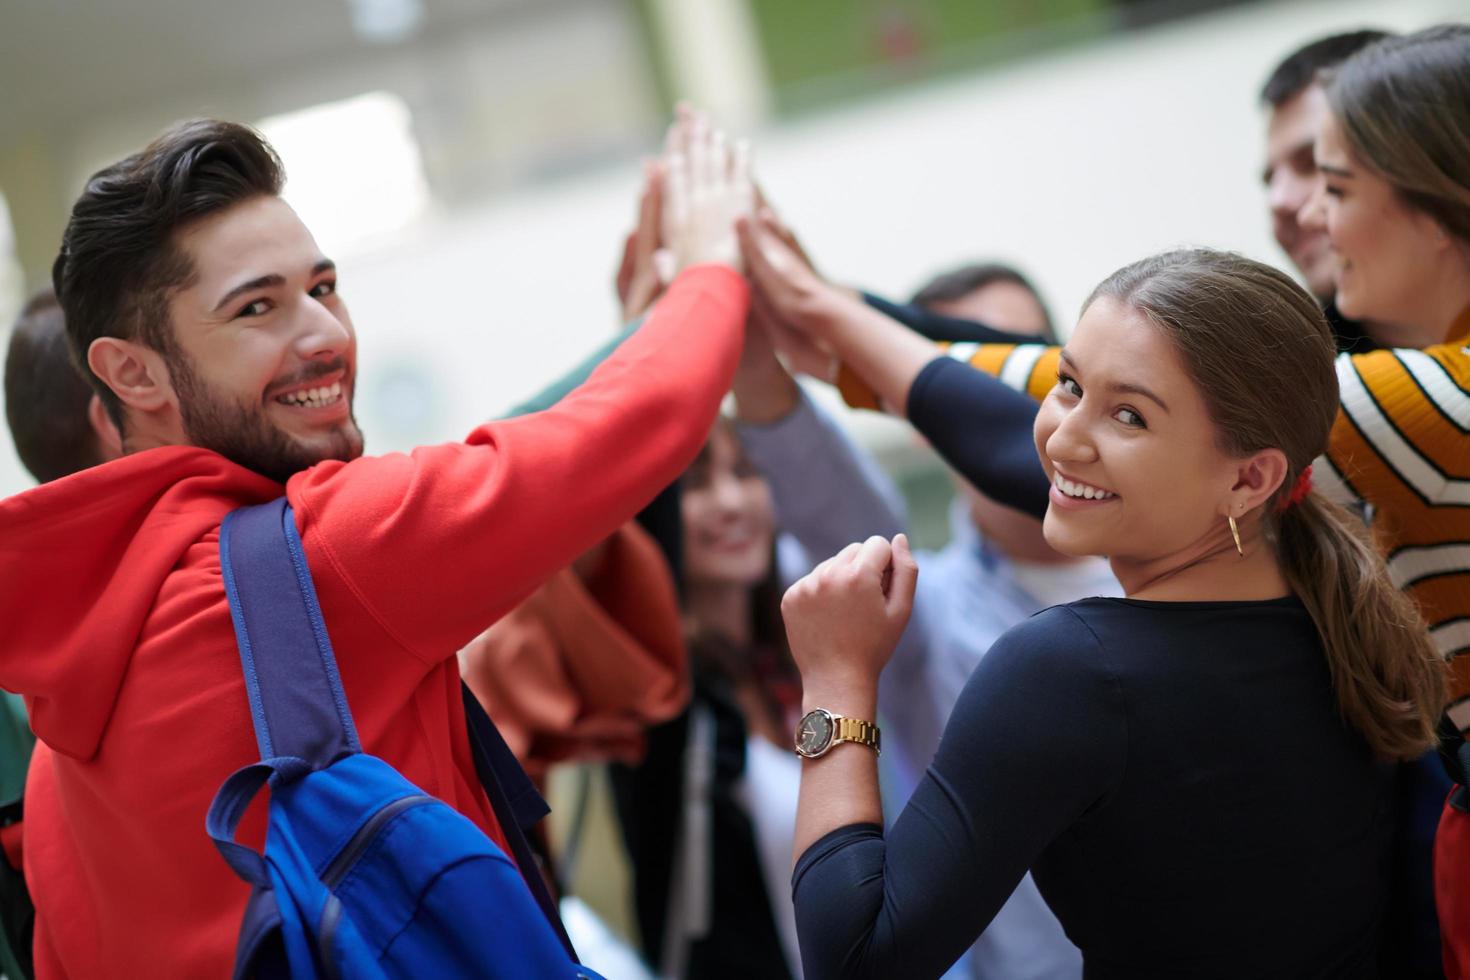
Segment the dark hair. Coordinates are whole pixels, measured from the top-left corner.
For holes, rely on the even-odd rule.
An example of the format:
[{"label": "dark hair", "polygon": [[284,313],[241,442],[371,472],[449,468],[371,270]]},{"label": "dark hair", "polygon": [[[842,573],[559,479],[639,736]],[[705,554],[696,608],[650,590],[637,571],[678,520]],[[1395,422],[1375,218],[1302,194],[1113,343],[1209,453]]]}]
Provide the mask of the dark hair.
[{"label": "dark hair", "polygon": [[121,431],[123,424],[121,401],[90,369],[86,356],[92,341],[107,336],[139,341],[173,359],[178,349],[168,320],[168,293],[189,283],[194,273],[189,257],[177,247],[177,233],[192,222],[257,196],[279,194],[285,176],[278,156],[260,134],[245,125],[205,119],[186,122],[169,129],[141,151],[93,174],[73,208],[51,276],[62,307],[74,359]]},{"label": "dark hair", "polygon": [[13,329],[5,362],[4,379],[6,417],[18,455],[36,480],[43,484],[102,462],[97,437],[90,422],[88,410],[93,390],[72,365],[63,314],[54,293],[48,289],[36,293],[23,307]]},{"label": "dark hair", "polygon": [[[787,725],[789,714],[799,711],[801,703],[801,679],[790,650],[781,610],[781,601],[785,590],[781,581],[774,537],[767,572],[763,579],[751,587],[750,647],[738,647],[722,634],[688,620],[686,640],[691,662],[696,670],[733,690],[750,684],[757,694],[760,708],[778,728]],[[729,418],[721,415],[691,468],[706,459],[716,432],[721,432],[744,452],[738,432]]]},{"label": "dark hair", "polygon": [[1290,53],[1271,73],[1261,91],[1261,100],[1275,108],[1292,99],[1312,84],[1320,71],[1337,66],[1367,46],[1392,35],[1380,30],[1361,30],[1329,36],[1309,43]]},{"label": "dark hair", "polygon": [[1021,287],[1032,295],[1041,311],[1043,320],[1043,331],[1040,336],[1048,343],[1057,343],[1057,337],[1050,313],[1038,290],[1017,268],[998,262],[984,262],[966,265],[937,275],[917,291],[910,300],[912,304],[927,308],[935,304],[954,302],[995,283],[1012,283]]},{"label": "dark hair", "polygon": [[1406,203],[1433,218],[1463,243],[1470,243],[1470,25],[1443,25],[1381,42],[1347,60],[1328,78],[1327,101],[1356,158],[1389,182]]},{"label": "dark hair", "polygon": [[1105,295],[1143,314],[1171,340],[1202,395],[1216,429],[1219,448],[1237,457],[1274,447],[1285,453],[1288,468],[1284,481],[1262,508],[1265,531],[1274,542],[1283,574],[1312,617],[1323,642],[1341,714],[1382,758],[1415,759],[1433,744],[1445,693],[1444,665],[1412,600],[1393,585],[1363,523],[1316,492],[1281,511],[1303,470],[1325,451],[1339,404],[1333,337],[1318,303],[1282,271],[1237,255],[1201,249],[1164,253],[1129,265],[1102,282],[1088,302]]}]

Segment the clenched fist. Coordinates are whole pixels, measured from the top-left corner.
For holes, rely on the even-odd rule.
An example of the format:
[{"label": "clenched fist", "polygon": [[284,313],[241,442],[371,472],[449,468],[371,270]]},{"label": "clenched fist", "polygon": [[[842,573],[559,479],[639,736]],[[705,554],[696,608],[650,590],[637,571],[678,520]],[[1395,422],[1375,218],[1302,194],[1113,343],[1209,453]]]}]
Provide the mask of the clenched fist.
[{"label": "clenched fist", "polygon": [[816,568],[786,591],[781,607],[792,653],[805,683],[836,680],[872,686],[891,655],[910,617],[918,570],[904,534],[898,534],[891,543],[878,535],[851,545]]}]

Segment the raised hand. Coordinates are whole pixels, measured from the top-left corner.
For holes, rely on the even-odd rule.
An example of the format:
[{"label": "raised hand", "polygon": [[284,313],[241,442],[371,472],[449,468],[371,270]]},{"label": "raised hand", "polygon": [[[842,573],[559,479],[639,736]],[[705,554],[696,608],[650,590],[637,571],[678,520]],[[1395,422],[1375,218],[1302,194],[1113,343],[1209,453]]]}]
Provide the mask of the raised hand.
[{"label": "raised hand", "polygon": [[[741,221],[737,226],[749,276],[761,302],[774,322],[811,338],[804,353],[811,354],[811,348],[822,349],[833,322],[841,318],[843,310],[859,302],[850,291],[827,282],[818,275],[790,232],[781,225],[772,212],[764,210],[754,219]],[[785,347],[796,339],[778,337],[778,345]]]},{"label": "raised hand", "polygon": [[664,174],[662,161],[648,161],[644,168],[644,182],[640,196],[637,224],[625,239],[621,260],[615,281],[624,323],[631,322],[646,311],[667,284],[659,275],[656,260],[661,234]]},{"label": "raised hand", "polygon": [[675,272],[691,265],[710,262],[725,264],[743,272],[744,263],[734,228],[735,219],[751,215],[755,195],[750,176],[748,147],[743,141],[732,145],[723,132],[711,127],[703,115],[682,106],[668,139],[664,163],[665,175],[662,217],[666,272]]},{"label": "raised hand", "polygon": [[859,294],[823,280],[785,237],[773,214],[764,213],[754,220],[743,220],[737,224],[756,303],[764,307],[772,321],[787,328],[772,331],[778,346],[791,362],[793,345],[809,360],[830,366],[834,355],[855,371],[894,412],[905,414],[909,389],[922,368],[940,354],[933,344],[865,304]]},{"label": "raised hand", "polygon": [[910,617],[918,570],[904,534],[898,534],[891,542],[877,535],[860,544],[852,544],[817,567],[786,591],[781,607],[792,654],[806,685],[828,686],[834,682],[851,689],[873,690]]}]

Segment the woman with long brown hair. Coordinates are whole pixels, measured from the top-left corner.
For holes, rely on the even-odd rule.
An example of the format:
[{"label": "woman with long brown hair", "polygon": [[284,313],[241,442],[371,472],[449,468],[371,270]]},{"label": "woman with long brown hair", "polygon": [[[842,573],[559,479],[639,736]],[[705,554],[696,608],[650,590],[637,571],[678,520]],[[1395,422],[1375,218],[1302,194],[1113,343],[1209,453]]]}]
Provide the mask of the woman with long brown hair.
[{"label": "woman with long brown hair", "polygon": [[[1393,760],[1415,758],[1431,745],[1443,695],[1442,664],[1412,603],[1392,583],[1356,519],[1312,490],[1309,466],[1326,447],[1337,407],[1332,337],[1315,301],[1279,271],[1224,252],[1180,251],[1140,261],[1109,277],[1088,302],[1035,424],[1035,446],[1050,485],[1046,539],[1063,553],[1107,555],[1128,596],[1055,606],[1002,637],[970,681],[925,780],[884,840],[872,752],[847,745],[876,714],[877,677],[906,618],[914,571],[905,542],[872,539],[833,558],[787,594],[784,610],[808,710],[797,746],[807,754],[799,810],[795,898],[807,977],[937,976],[978,932],[1027,867],[1084,955],[1088,976],[1375,976],[1392,837]],[[942,417],[948,372],[967,368],[931,350],[903,405],[911,417]],[[747,254],[758,285],[771,281],[763,229],[746,228]]]},{"label": "woman with long brown hair", "polygon": [[1319,193],[1302,215],[1303,226],[1324,228],[1338,261],[1337,304],[1347,315],[1370,321],[1374,340],[1399,347],[1339,364],[1343,411],[1333,431],[1331,459],[1338,494],[1367,504],[1395,580],[1415,597],[1429,620],[1437,646],[1451,660],[1446,756],[1460,786],[1445,805],[1435,845],[1436,895],[1445,970],[1452,978],[1470,974],[1470,895],[1465,872],[1470,863],[1470,816],[1465,791],[1470,723],[1470,26],[1448,25],[1378,42],[1351,58],[1326,79],[1330,112],[1314,149],[1322,180]]},{"label": "woman with long brown hair", "polygon": [[614,769],[619,805],[632,860],[637,910],[645,957],[660,975],[688,980],[720,980],[727,977],[799,978],[794,917],[786,881],[799,769],[787,746],[800,706],[800,680],[789,652],[779,607],[783,588],[802,568],[783,580],[777,557],[777,523],[770,485],[745,453],[732,424],[723,418],[680,481],[682,558],[679,581],[684,630],[692,674],[692,697],[688,710],[674,722],[650,730],[646,760],[638,767]]}]

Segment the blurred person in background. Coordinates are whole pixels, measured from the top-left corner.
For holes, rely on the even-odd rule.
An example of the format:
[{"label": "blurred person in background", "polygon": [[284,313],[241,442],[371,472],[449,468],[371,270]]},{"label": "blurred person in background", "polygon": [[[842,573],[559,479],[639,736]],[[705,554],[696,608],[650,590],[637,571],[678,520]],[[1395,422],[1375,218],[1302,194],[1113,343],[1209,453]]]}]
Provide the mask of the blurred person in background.
[{"label": "blurred person in background", "polygon": [[[218,975],[229,970],[249,887],[219,858],[202,820],[222,779],[259,757],[219,568],[220,519],[238,507],[287,495],[293,507],[362,743],[424,789],[455,806],[506,850],[507,839],[479,784],[468,747],[455,652],[552,574],[616,529],[688,464],[705,435],[739,358],[748,298],[728,222],[749,203],[749,185],[727,167],[692,169],[686,163],[720,153],[707,126],[680,128],[689,204],[673,232],[677,276],[645,326],[578,390],[548,412],[478,427],[465,442],[367,458],[351,410],[356,370],[355,333],[336,287],[337,273],[279,194],[283,174],[272,150],[252,129],[199,120],[172,128],[147,148],[96,175],[74,207],[54,273],[71,345],[122,436],[124,457],[0,501],[0,621],[0,685],[27,695],[35,731],[52,751],[38,752],[29,776],[24,860],[37,906],[37,976]],[[246,818],[242,837],[258,846],[265,821]],[[578,507],[564,505],[567,486],[579,487]]]},{"label": "blurred person in background", "polygon": [[778,609],[783,580],[776,556],[777,531],[768,483],[750,462],[728,422],[722,419],[681,481],[684,551],[682,590],[685,631],[693,675],[693,698],[688,712],[675,723],[650,732],[646,763],[619,776],[620,807],[632,858],[644,948],[660,975],[679,978],[790,977],[800,976],[789,890],[780,886],[787,870],[798,772],[787,747],[801,697]]},{"label": "blurred person in background", "polygon": [[1319,299],[1337,338],[1340,350],[1363,352],[1377,347],[1358,322],[1345,318],[1335,305],[1336,262],[1323,229],[1304,225],[1300,214],[1316,190],[1319,179],[1313,148],[1317,134],[1329,113],[1322,75],[1368,45],[1389,35],[1378,30],[1361,30],[1320,38],[1295,49],[1275,67],[1262,87],[1260,98],[1267,108],[1266,161],[1262,176],[1275,239],[1298,271],[1310,292]]},{"label": "blurred person in background", "polygon": [[[886,749],[900,764],[885,768],[885,795],[900,802],[911,793],[938,746],[939,732],[975,667],[1002,632],[1047,607],[1089,596],[1119,594],[1119,585],[1102,559],[1060,555],[1044,541],[1040,519],[987,497],[960,480],[959,493],[950,510],[952,542],[939,553],[918,553],[921,574],[911,621],[882,677]],[[734,388],[740,436],[759,467],[768,473],[784,528],[824,545],[813,554],[834,553],[844,544],[882,530],[844,506],[855,478],[870,480],[874,497],[889,500],[897,495],[870,459],[861,466],[834,465],[832,456],[854,450],[772,356],[762,373],[742,372]],[[967,955],[967,975],[996,980],[1079,977],[1082,960],[1027,874]],[[977,263],[935,277],[915,294],[912,303],[936,314],[982,321],[1016,335],[1055,343],[1055,332],[1042,299],[1021,272],[999,263]],[[895,513],[888,522],[902,527],[902,515]],[[747,341],[747,363],[758,339]]]},{"label": "blurred person in background", "polygon": [[1335,301],[1342,314],[1369,322],[1373,338],[1391,350],[1339,363],[1343,412],[1333,432],[1332,460],[1337,493],[1372,506],[1374,525],[1396,581],[1419,600],[1441,653],[1451,660],[1447,756],[1459,787],[1444,808],[1436,846],[1436,891],[1447,973],[1461,977],[1470,972],[1470,889],[1465,883],[1470,861],[1470,816],[1467,812],[1464,734],[1470,731],[1470,354],[1470,26],[1452,25],[1380,41],[1349,59],[1330,75],[1325,91],[1330,110],[1315,143],[1315,160],[1322,179],[1302,218],[1304,226],[1326,234],[1338,267]]},{"label": "blurred person in background", "polygon": [[[693,678],[693,700],[687,715],[650,733],[644,763],[614,769],[619,812],[633,865],[636,903],[644,954],[661,976],[688,978],[800,977],[801,971],[790,894],[790,859],[799,768],[789,747],[800,701],[799,685],[787,647],[778,605],[783,587],[810,569],[809,554],[823,553],[846,540],[825,534],[833,526],[897,533],[893,489],[835,428],[825,428],[803,447],[828,480],[848,488],[827,525],[780,512],[769,481],[783,476],[762,471],[748,455],[734,423],[723,419],[715,425],[700,456],[679,481],[683,544],[680,589]],[[617,282],[626,318],[636,319],[662,288],[655,266],[665,239],[659,230],[657,193],[651,202],[645,197],[638,230],[629,237]],[[766,331],[753,314],[732,388],[737,405],[755,396],[772,368],[794,386],[775,358]],[[934,712],[920,712],[932,727]]]},{"label": "blurred person in background", "polygon": [[[697,459],[679,480],[682,552],[679,587],[684,635],[692,677],[692,701],[681,717],[646,732],[646,751],[637,764],[612,766],[615,802],[632,869],[635,912],[644,959],[659,976],[692,980],[801,976],[788,880],[798,769],[787,748],[801,694],[778,610],[782,586],[806,570],[800,546],[786,540],[780,548],[768,483],[748,459],[731,423],[722,419],[715,425]],[[657,287],[643,297],[646,304],[657,296]]]},{"label": "blurred person in background", "polygon": [[[46,483],[117,457],[121,452],[119,432],[86,380],[76,370],[68,347],[62,311],[52,289],[42,289],[25,302],[12,329],[4,370],[6,418],[19,457],[39,483]],[[0,969],[8,976],[20,978],[31,976],[33,911],[21,871],[23,842],[22,799],[28,766],[35,743],[20,696],[0,691],[0,820],[5,826],[0,832],[7,869],[0,895],[4,929],[0,936]]]},{"label": "blurred person in background", "polygon": [[121,455],[120,432],[85,379],[75,369],[67,343],[63,312],[54,292],[49,288],[37,292],[25,303],[13,327],[6,359],[4,379],[6,416],[18,456],[39,483],[46,483]]}]

